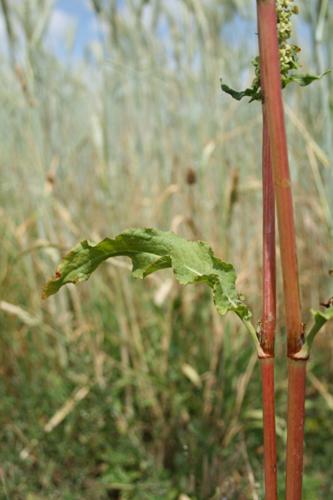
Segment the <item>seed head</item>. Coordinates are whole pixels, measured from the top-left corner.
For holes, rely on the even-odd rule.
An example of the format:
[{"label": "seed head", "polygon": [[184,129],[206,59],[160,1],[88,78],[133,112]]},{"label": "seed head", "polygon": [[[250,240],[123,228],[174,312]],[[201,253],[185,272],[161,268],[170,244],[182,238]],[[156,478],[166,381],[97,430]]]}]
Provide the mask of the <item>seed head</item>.
[{"label": "seed head", "polygon": [[[276,4],[277,10],[277,25],[279,45],[281,77],[282,87],[285,87],[289,80],[290,71],[297,70],[300,66],[298,60],[298,54],[301,50],[298,46],[288,43],[292,33],[292,27],[291,18],[293,14],[298,14],[299,11],[298,6],[294,5],[294,0],[277,0]],[[261,93],[260,86],[260,70],[259,57],[256,57],[252,62],[255,72],[255,76],[252,84],[252,88],[255,93],[259,94]]]},{"label": "seed head", "polygon": [[190,166],[187,170],[186,175],[186,181],[188,185],[192,185],[196,183],[197,178],[195,170],[191,167]]}]

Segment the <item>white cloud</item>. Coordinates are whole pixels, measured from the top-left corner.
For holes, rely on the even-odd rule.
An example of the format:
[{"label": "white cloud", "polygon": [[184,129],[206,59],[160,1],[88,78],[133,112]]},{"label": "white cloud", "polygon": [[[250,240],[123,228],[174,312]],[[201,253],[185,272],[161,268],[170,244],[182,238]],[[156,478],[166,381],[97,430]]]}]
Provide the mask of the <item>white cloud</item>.
[{"label": "white cloud", "polygon": [[65,42],[66,37],[72,34],[75,30],[77,22],[75,18],[71,15],[64,11],[60,9],[54,9],[51,14],[47,37],[49,44],[53,47],[60,42],[61,43]]}]

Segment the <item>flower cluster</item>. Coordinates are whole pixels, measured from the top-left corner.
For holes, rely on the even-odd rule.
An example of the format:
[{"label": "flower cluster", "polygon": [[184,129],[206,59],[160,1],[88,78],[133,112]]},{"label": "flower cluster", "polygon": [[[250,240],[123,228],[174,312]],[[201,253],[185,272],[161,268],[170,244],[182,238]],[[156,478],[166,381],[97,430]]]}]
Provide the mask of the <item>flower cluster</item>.
[{"label": "flower cluster", "polygon": [[[290,80],[290,71],[298,69],[300,66],[298,62],[298,54],[301,49],[297,46],[288,42],[291,36],[292,30],[291,16],[298,13],[298,7],[294,4],[294,0],[277,0],[276,4],[277,6],[277,26],[279,42],[280,60],[281,75],[282,87],[285,87]],[[252,84],[252,88],[256,94],[260,94],[260,72],[259,57],[257,57],[252,61],[255,71],[255,76]]]},{"label": "flower cluster", "polygon": [[291,36],[292,29],[291,18],[292,14],[298,14],[298,7],[295,5],[293,0],[277,0],[277,23],[279,42],[282,86],[284,87],[288,82],[289,71],[298,69],[300,66],[298,62],[298,54],[301,49],[297,46],[288,42]]},{"label": "flower cluster", "polygon": [[[296,45],[289,43],[292,32],[292,27],[291,18],[293,14],[298,14],[298,9],[293,0],[276,0],[277,18],[277,26],[279,46],[280,58],[281,84],[284,89],[289,83],[294,82],[302,86],[306,86],[328,74],[328,71],[318,76],[309,74],[299,74],[297,70],[301,67],[298,61],[298,54],[301,49]],[[260,81],[260,62],[258,56],[252,62],[255,71],[255,75],[251,86],[242,91],[238,91],[231,88],[221,80],[221,86],[222,90],[238,100],[244,97],[250,97],[250,102],[262,99],[262,95]]]}]

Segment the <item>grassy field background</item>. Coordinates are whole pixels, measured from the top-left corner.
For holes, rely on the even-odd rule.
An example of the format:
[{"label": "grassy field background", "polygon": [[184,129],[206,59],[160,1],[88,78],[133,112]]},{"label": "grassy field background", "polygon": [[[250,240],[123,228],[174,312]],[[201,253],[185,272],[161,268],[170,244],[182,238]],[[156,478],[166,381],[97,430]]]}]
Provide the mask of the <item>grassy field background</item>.
[{"label": "grassy field background", "polygon": [[[49,35],[55,4],[41,0],[1,3],[0,160],[0,228],[1,234],[0,273],[0,436],[0,497],[8,499],[256,499],[263,498],[261,400],[258,365],[249,338],[237,320],[219,318],[204,287],[181,289],[167,270],[141,283],[130,278],[126,259],[106,263],[88,283],[62,290],[57,296],[42,302],[41,289],[65,251],[82,238],[96,240],[129,227],[150,226],[209,241],[219,256],[234,263],[238,273],[238,286],[260,319],[261,283],[261,182],[260,178],[261,120],[259,104],[238,103],[220,92],[219,78],[240,89],[250,81],[249,62],[256,54],[255,2],[196,0],[100,2],[86,2],[101,33],[78,57],[70,47],[75,33],[66,33],[60,55]],[[305,323],[309,318],[309,309],[332,295],[332,216],[332,75],[306,89],[290,87],[285,94],[298,240],[300,274]],[[320,335],[309,365],[307,390],[304,499],[332,498],[333,326]],[[329,2],[313,0],[309,11],[302,7],[295,35],[302,50],[303,71],[320,73],[332,65],[333,5]],[[286,434],[286,378],[282,296],[279,282],[279,322],[277,334],[277,392],[279,469],[283,471]],[[280,474],[279,485],[282,496],[285,480]]]}]

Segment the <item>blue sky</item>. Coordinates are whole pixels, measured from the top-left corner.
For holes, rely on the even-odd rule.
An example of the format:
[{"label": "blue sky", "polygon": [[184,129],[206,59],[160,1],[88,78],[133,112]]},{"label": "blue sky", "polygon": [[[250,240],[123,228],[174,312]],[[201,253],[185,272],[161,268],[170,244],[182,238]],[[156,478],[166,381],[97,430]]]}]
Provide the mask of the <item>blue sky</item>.
[{"label": "blue sky", "polygon": [[[101,40],[103,37],[103,27],[100,21],[96,19],[96,15],[91,6],[90,0],[54,0],[54,6],[51,18],[48,35],[48,45],[59,58],[64,59],[68,56],[68,49],[66,46],[69,32],[75,33],[75,43],[72,51],[72,55],[75,59],[79,59],[83,54],[84,50],[87,45],[95,40]],[[169,9],[177,13],[183,8],[182,4],[177,0],[167,0]],[[126,0],[118,0],[119,12],[127,16],[131,13],[127,9]],[[158,28],[161,38],[167,34],[165,19],[161,18]],[[143,11],[143,22],[149,22],[152,10],[148,4]]]},{"label": "blue sky", "polygon": [[[61,58],[65,58],[68,52],[66,48],[66,36],[70,31],[75,32],[75,41],[72,54],[76,59],[81,57],[86,46],[94,40],[100,40],[103,36],[100,23],[96,20],[96,16],[91,7],[90,0],[55,0],[54,5],[49,32],[48,42],[54,52]],[[236,30],[234,25],[232,30],[237,40],[239,37],[239,33],[244,31],[246,23],[242,20],[238,18],[238,24],[236,21]],[[168,0],[170,9],[177,11],[180,7],[177,1]],[[165,35],[165,28],[163,28],[163,22],[161,22],[160,29],[161,36]],[[125,4],[124,0],[118,0],[119,7],[125,8]]]},{"label": "blue sky", "polygon": [[[101,21],[97,19],[90,0],[51,0],[51,8],[49,22],[45,39],[47,48],[62,60],[80,60],[84,53],[85,48],[94,41],[101,41],[105,35],[105,27]],[[3,17],[0,12],[0,55],[8,52],[7,41],[7,35]],[[133,21],[133,16],[128,6],[127,0],[117,0],[118,4],[118,12],[126,17],[129,22]],[[184,7],[179,0],[166,0],[166,5],[176,16],[181,12]],[[152,13],[151,4],[147,4],[144,9],[143,14],[143,22],[149,25]],[[158,27],[161,38],[167,35],[166,23],[164,18],[162,18]],[[17,33],[19,41],[23,39],[20,23],[17,23]],[[21,6],[24,0],[10,0]],[[45,2],[45,8],[46,10],[49,2]]]},{"label": "blue sky", "polygon": [[91,9],[88,0],[56,0],[54,4],[49,33],[49,43],[54,51],[60,58],[64,58],[67,54],[66,39],[69,32],[74,31],[75,35],[75,41],[73,49],[73,55],[76,59],[81,57],[85,47],[92,41],[97,39],[101,39],[102,34],[94,13]]},{"label": "blue sky", "polygon": [[[78,60],[82,57],[85,47],[95,40],[101,40],[103,36],[103,29],[95,14],[92,9],[90,0],[54,0],[54,4],[47,39],[48,45],[57,56],[61,59],[67,59],[68,55],[68,47],[69,33],[75,34],[74,43],[72,48],[71,57]],[[234,37],[235,41],[243,39],[240,35],[251,31],[251,42],[256,48],[255,25],[255,18],[248,21],[237,17],[235,21],[230,28],[230,34]],[[174,11],[180,8],[178,0],[166,0],[170,9]],[[302,37],[306,39],[308,34],[304,28],[298,22],[298,30]],[[119,7],[125,9],[126,4],[124,0],[118,0]],[[161,24],[161,37],[166,34]],[[146,8],[146,14],[149,14]]]}]

